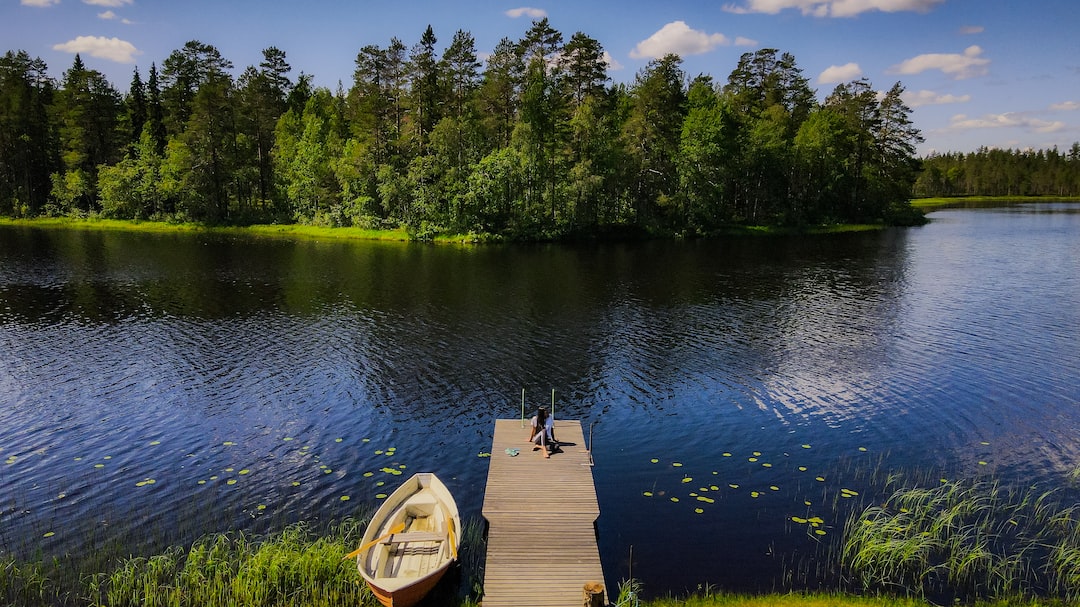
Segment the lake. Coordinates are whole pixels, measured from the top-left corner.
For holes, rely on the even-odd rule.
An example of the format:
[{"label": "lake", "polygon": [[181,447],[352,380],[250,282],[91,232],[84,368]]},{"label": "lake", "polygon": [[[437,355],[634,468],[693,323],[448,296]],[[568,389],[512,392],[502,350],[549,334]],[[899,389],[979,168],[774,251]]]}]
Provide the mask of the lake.
[{"label": "lake", "polygon": [[[601,516],[596,527],[609,587],[633,574],[650,595],[685,592],[707,584],[739,592],[819,583],[813,572],[791,577],[841,536],[844,512],[873,502],[873,471],[920,470],[958,479],[991,476],[1026,485],[1066,486],[1080,456],[1080,204],[1047,202],[988,209],[941,209],[928,226],[871,233],[622,244],[475,246],[275,239],[215,233],[158,234],[0,227],[0,550],[26,557],[84,551],[115,542],[145,553],[231,528],[263,533],[297,520],[333,522],[369,507],[412,471],[435,471],[454,493],[464,518],[480,518],[494,419],[519,417],[523,389],[528,408],[554,401],[556,417],[581,420],[591,444]],[[791,521],[792,516],[823,519],[814,530]],[[524,524],[544,524],[542,503]]]}]

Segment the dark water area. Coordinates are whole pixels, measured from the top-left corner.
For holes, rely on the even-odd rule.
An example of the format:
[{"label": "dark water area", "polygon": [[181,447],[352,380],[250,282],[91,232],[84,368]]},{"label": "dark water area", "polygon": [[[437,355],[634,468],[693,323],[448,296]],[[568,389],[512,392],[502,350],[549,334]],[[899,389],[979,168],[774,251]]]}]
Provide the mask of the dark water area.
[{"label": "dark water area", "polygon": [[[549,403],[555,389],[557,417],[581,420],[592,440],[599,503],[598,539],[609,587],[631,575],[644,581],[647,594],[680,593],[706,584],[743,591],[817,584],[812,564],[840,538],[844,511],[873,502],[872,471],[921,470],[954,478],[998,477],[1007,482],[1062,488],[1080,456],[1080,204],[1043,203],[974,210],[941,210],[926,227],[872,233],[631,244],[455,247],[399,243],[304,241],[215,234],[158,234],[0,227],[0,551],[26,556],[87,552],[109,542],[147,553],[226,529],[266,532],[297,520],[334,521],[371,507],[407,473],[435,471],[453,491],[464,517],[480,518],[494,419],[518,417],[524,388],[529,407]],[[824,520],[818,529],[792,522],[791,516]]]}]

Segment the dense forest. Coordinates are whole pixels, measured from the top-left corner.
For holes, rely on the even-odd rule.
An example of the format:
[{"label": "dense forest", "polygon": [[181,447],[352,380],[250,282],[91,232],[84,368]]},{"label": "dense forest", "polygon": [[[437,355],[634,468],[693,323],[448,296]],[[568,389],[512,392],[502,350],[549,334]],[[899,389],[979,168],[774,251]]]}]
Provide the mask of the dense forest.
[{"label": "dense forest", "polygon": [[359,50],[350,87],[314,88],[310,74],[292,75],[283,50],[266,48],[261,62],[233,76],[233,66],[214,46],[192,40],[143,74],[136,68],[126,95],[76,57],[59,82],[48,77],[45,62],[11,50],[0,59],[0,216],[79,215],[221,223],[283,222],[406,228],[418,239],[440,232],[496,234],[519,238],[551,238],[608,233],[706,234],[732,224],[789,225],[913,220],[908,201],[920,167],[914,148],[923,139],[911,122],[899,82],[882,94],[864,79],[838,85],[820,103],[791,55],[771,48],[744,54],[722,84],[708,75],[687,76],[676,54],[650,61],[629,84],[611,84],[601,44],[581,32],[565,38],[542,18],[516,42],[505,37],[481,63],[471,34],[459,30],[440,53],[430,26],[411,47],[394,37],[387,46],[367,45]]},{"label": "dense forest", "polygon": [[1080,143],[1074,143],[1068,153],[1061,153],[1057,149],[1033,151],[990,149],[982,148],[972,153],[935,154],[923,159],[923,169],[915,183],[915,195],[922,197],[980,196],[1025,196],[1080,197]]}]

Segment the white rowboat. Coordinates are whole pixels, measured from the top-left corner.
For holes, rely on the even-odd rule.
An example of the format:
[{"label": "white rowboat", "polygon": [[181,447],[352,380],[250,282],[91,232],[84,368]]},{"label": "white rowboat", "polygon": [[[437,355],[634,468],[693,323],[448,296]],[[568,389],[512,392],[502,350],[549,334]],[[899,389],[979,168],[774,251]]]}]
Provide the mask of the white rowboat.
[{"label": "white rowboat", "polygon": [[421,600],[436,584],[457,557],[460,540],[460,519],[456,503],[445,485],[432,473],[417,473],[405,482],[384,500],[365,530],[357,560],[358,570],[381,603],[387,607],[410,607]]}]

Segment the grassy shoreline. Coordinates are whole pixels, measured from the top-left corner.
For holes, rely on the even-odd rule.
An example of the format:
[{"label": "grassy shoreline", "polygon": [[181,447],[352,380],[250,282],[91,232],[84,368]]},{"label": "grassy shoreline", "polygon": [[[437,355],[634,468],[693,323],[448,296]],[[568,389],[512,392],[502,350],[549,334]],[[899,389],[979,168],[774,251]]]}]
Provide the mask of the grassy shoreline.
[{"label": "grassy shoreline", "polygon": [[940,208],[957,207],[979,207],[1018,203],[1059,202],[1063,201],[1072,202],[1080,202],[1080,198],[1070,197],[1021,196],[958,196],[954,197],[939,197],[915,198],[910,201],[912,207],[925,211],[935,210]]},{"label": "grassy shoreline", "polygon": [[[267,237],[318,240],[355,240],[401,242],[417,241],[404,228],[388,229],[368,229],[352,227],[331,227],[296,224],[257,224],[246,226],[210,226],[202,224],[156,221],[107,219],[95,217],[81,218],[69,217],[12,218],[0,217],[0,226],[19,226],[39,228],[162,233],[182,233],[199,232],[213,234],[237,234]],[[706,238],[725,237],[795,236],[800,235],[813,236],[883,230],[888,227],[882,224],[831,224],[796,228],[775,226],[734,226],[717,231]],[[473,244],[507,242],[500,236],[483,234],[439,234],[431,242],[442,244]]]}]

